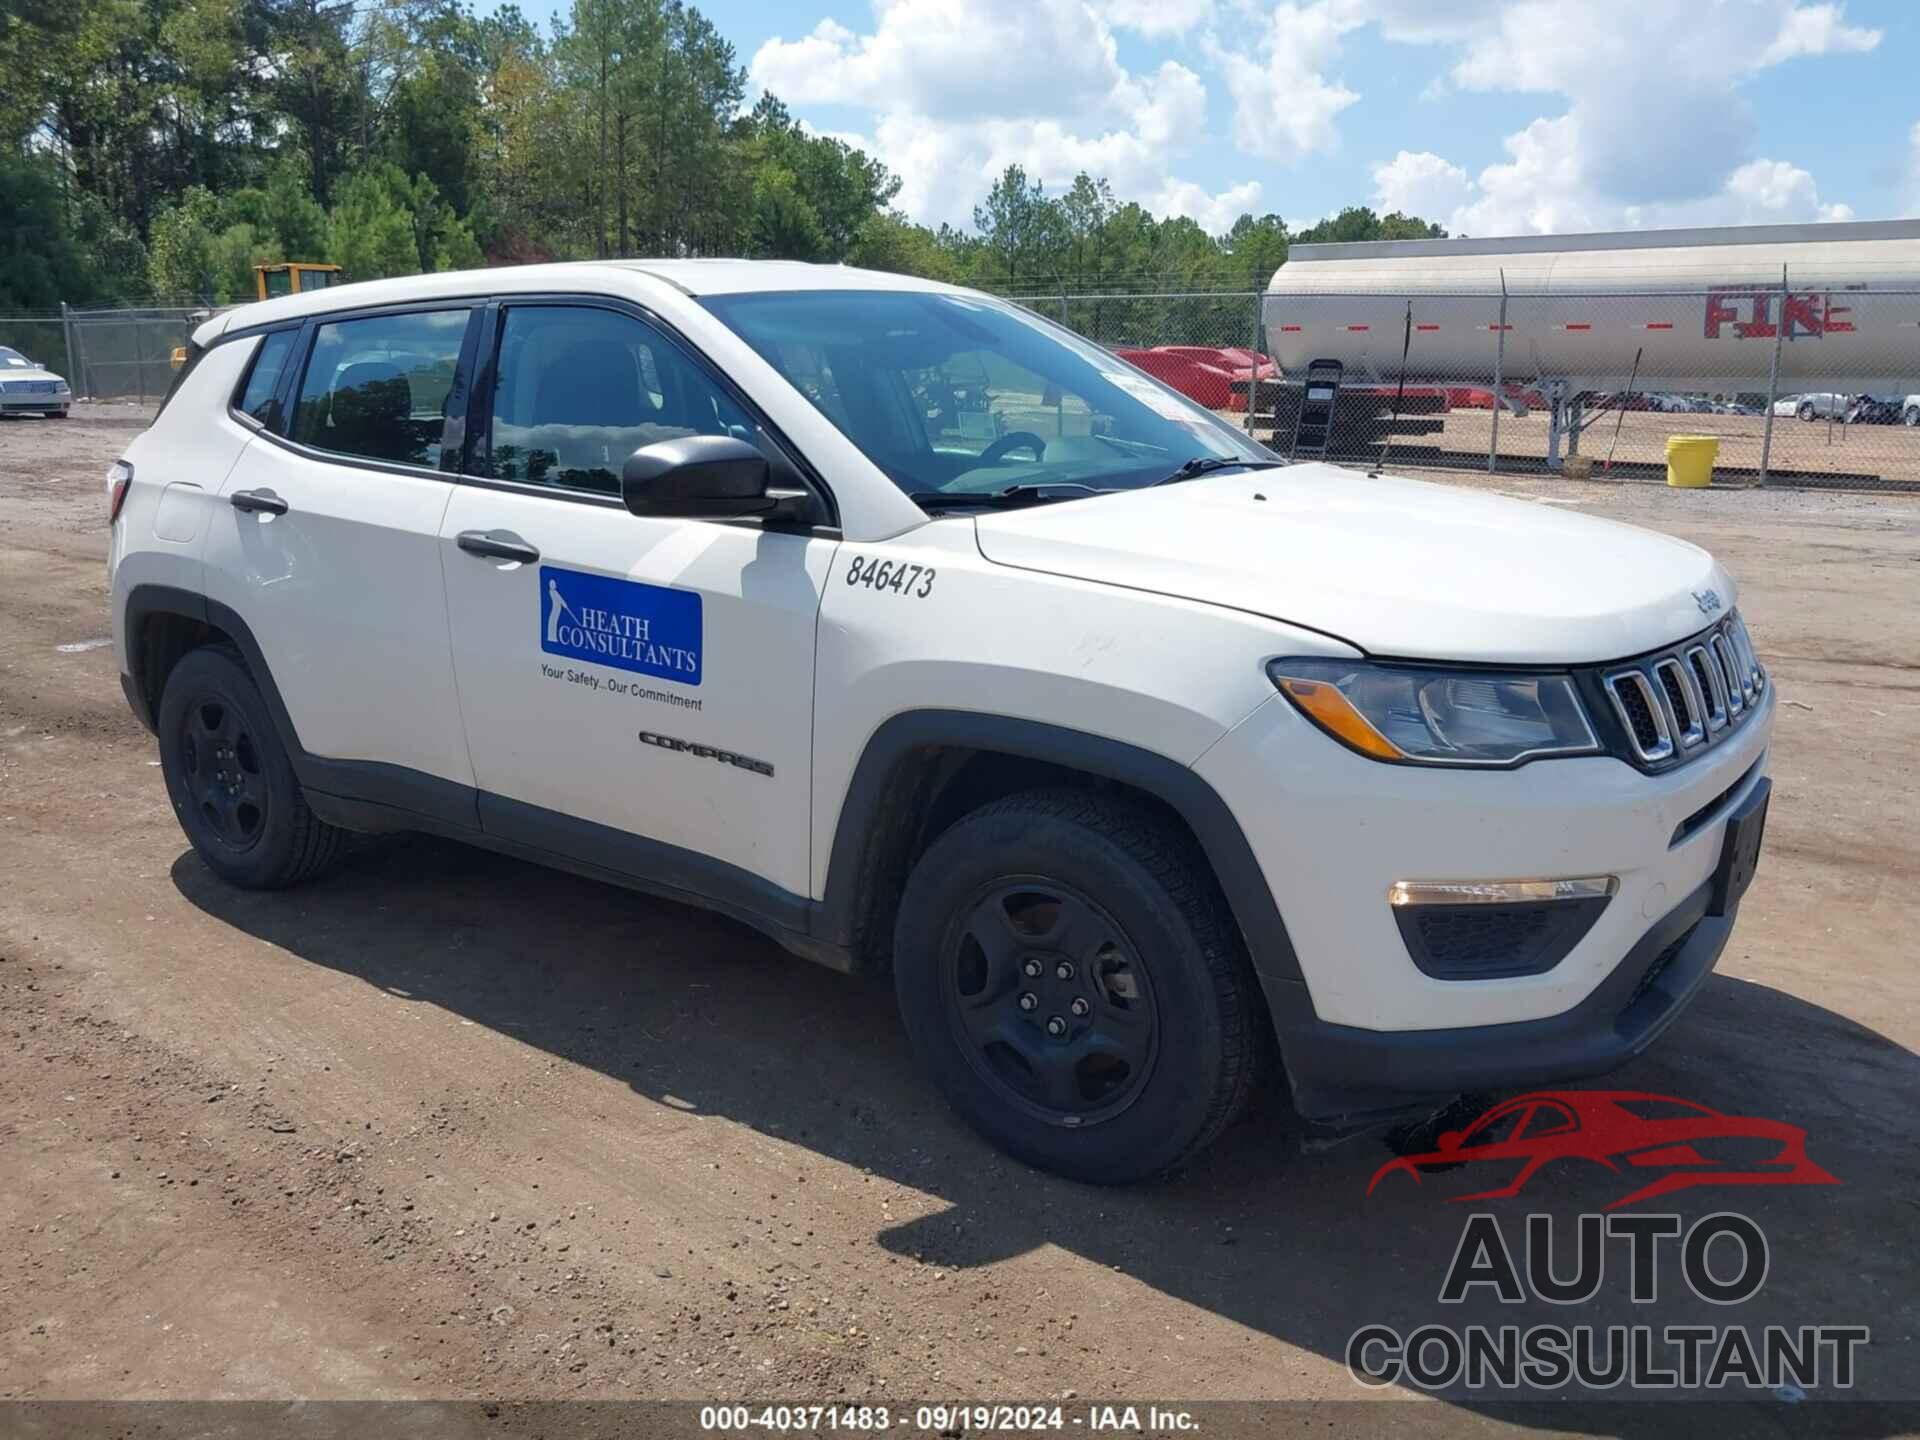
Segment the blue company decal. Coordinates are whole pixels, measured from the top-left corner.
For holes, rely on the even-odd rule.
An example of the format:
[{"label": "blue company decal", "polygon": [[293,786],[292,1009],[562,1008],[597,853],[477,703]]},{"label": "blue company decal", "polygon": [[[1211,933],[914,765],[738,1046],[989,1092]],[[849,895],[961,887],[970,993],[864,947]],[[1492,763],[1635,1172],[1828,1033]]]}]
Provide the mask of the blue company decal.
[{"label": "blue company decal", "polygon": [[611,666],[696,687],[702,679],[702,600],[698,592],[652,585],[544,565],[540,567],[541,647],[544,652],[570,659]]}]

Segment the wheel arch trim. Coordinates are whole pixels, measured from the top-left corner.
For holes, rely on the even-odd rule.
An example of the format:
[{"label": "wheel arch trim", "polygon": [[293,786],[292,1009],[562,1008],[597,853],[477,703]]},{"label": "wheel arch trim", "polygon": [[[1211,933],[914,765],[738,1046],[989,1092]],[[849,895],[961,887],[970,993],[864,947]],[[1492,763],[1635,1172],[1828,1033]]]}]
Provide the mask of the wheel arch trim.
[{"label": "wheel arch trim", "polygon": [[1166,805],[1187,825],[1199,843],[1246,942],[1256,971],[1265,980],[1300,981],[1299,963],[1277,905],[1246,836],[1224,800],[1192,767],[1130,743],[1040,721],[969,711],[927,709],[898,713],[881,724],[866,742],[843,798],[832,841],[823,897],[816,915],[816,937],[852,947],[877,853],[890,837],[883,818],[903,775],[911,775],[915,755],[961,750],[1050,764],[1135,788]]},{"label": "wheel arch trim", "polygon": [[[399,806],[467,832],[480,829],[474,788],[403,767],[373,762],[331,760],[311,754],[300,742],[297,727],[284,701],[263,650],[246,621],[233,609],[200,593],[169,585],[142,583],[128,592],[124,607],[130,699],[149,695],[148,678],[140,669],[146,663],[145,628],[155,616],[176,616],[201,623],[226,635],[237,646],[265,702],[298,779],[304,788],[344,799]],[[157,716],[157,695],[152,709]]]}]

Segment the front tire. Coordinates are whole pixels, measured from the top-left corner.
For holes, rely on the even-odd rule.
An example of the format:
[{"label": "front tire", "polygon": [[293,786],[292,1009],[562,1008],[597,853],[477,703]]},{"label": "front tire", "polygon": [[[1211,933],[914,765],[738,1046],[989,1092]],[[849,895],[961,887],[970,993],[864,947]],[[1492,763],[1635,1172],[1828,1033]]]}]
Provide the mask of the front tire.
[{"label": "front tire", "polygon": [[902,1017],[922,1063],[951,1104],[987,1139],[1029,1164],[1081,1181],[1120,1184],[1173,1170],[1208,1144],[1240,1113],[1253,1087],[1264,1011],[1234,924],[1196,845],[1183,831],[1142,805],[1090,792],[1063,790],[1020,794],[973,811],[934,841],[909,877],[896,925],[894,971]]},{"label": "front tire", "polygon": [[308,806],[265,701],[238,653],[227,646],[199,648],[181,659],[167,678],[157,715],[162,770],[171,804],[188,839],[207,866],[229,883],[248,889],[278,889],[318,876],[338,856],[344,832],[319,820]]},{"label": "front tire", "polygon": [[1811,422],[1815,417],[1815,407],[1810,403],[1803,403],[1798,410],[1798,418],[1804,422]]},{"label": "front tire", "polygon": [[1903,413],[1903,422],[1906,427],[1911,428],[1920,427],[1920,407],[1908,407]]}]

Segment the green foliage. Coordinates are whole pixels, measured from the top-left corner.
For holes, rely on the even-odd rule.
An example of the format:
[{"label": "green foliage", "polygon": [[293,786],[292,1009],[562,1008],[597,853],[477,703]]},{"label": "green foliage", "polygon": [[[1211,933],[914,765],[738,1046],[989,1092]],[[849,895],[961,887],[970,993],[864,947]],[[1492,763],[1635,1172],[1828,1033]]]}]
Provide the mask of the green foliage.
[{"label": "green foliage", "polygon": [[329,215],[329,260],[343,267],[350,279],[365,280],[417,273],[430,267],[434,251],[421,243],[431,218],[423,221],[414,208],[415,187],[398,168],[386,163],[357,172],[341,183],[339,201]]},{"label": "green foliage", "polygon": [[1381,217],[1368,207],[1348,207],[1332,218],[1322,221],[1295,237],[1298,243],[1339,243],[1432,238],[1444,238],[1446,233],[1441,227],[1397,212]]},{"label": "green foliage", "polygon": [[[740,254],[862,264],[1030,296],[1262,288],[1295,241],[1392,239],[1441,233],[1417,218],[1353,207],[1297,236],[1275,215],[1243,216],[1217,237],[1187,218],[1155,216],[1086,173],[1055,189],[1012,165],[995,182],[966,230],[920,226],[893,209],[902,181],[869,154],[799,123],[773,95],[741,114],[746,78],[732,44],[686,0],[576,0],[547,36],[511,3],[482,18],[458,0],[3,0],[0,28],[0,302],[91,304],[163,293],[223,302],[251,297],[254,264],[332,259],[351,279],[558,258]],[[1131,323],[1128,306],[1100,310],[1112,327]]]},{"label": "green foliage", "polygon": [[163,296],[190,296],[211,302],[221,287],[215,240],[220,207],[212,194],[201,186],[191,187],[154,219],[150,236],[149,277],[154,293]]},{"label": "green foliage", "polygon": [[0,311],[54,310],[61,302],[112,303],[133,299],[146,291],[146,251],[136,235],[94,197],[73,191],[50,157],[0,155],[0,290]]},{"label": "green foliage", "polygon": [[958,279],[959,267],[951,248],[943,244],[939,235],[923,226],[916,225],[896,210],[869,216],[860,228],[846,257],[846,263],[861,267],[916,275],[942,281]]}]

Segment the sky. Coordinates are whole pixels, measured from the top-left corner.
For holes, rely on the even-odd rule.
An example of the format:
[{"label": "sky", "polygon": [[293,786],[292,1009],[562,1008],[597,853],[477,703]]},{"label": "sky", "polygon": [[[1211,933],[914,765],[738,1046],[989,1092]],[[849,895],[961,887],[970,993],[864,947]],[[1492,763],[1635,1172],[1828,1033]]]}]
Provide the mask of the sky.
[{"label": "sky", "polygon": [[[904,183],[896,204],[919,222],[966,224],[997,173],[1017,162],[1055,194],[1080,170],[1109,179],[1119,197],[1223,231],[1240,212],[1277,213],[1298,228],[1354,203],[1406,211],[1474,236],[1698,225],[1892,218],[1920,214],[1920,0],[1002,0],[693,0],[733,43],[748,74],[749,101],[770,90],[811,128],[843,138],[883,160]],[[566,8],[567,0],[521,0],[535,19]]]}]

